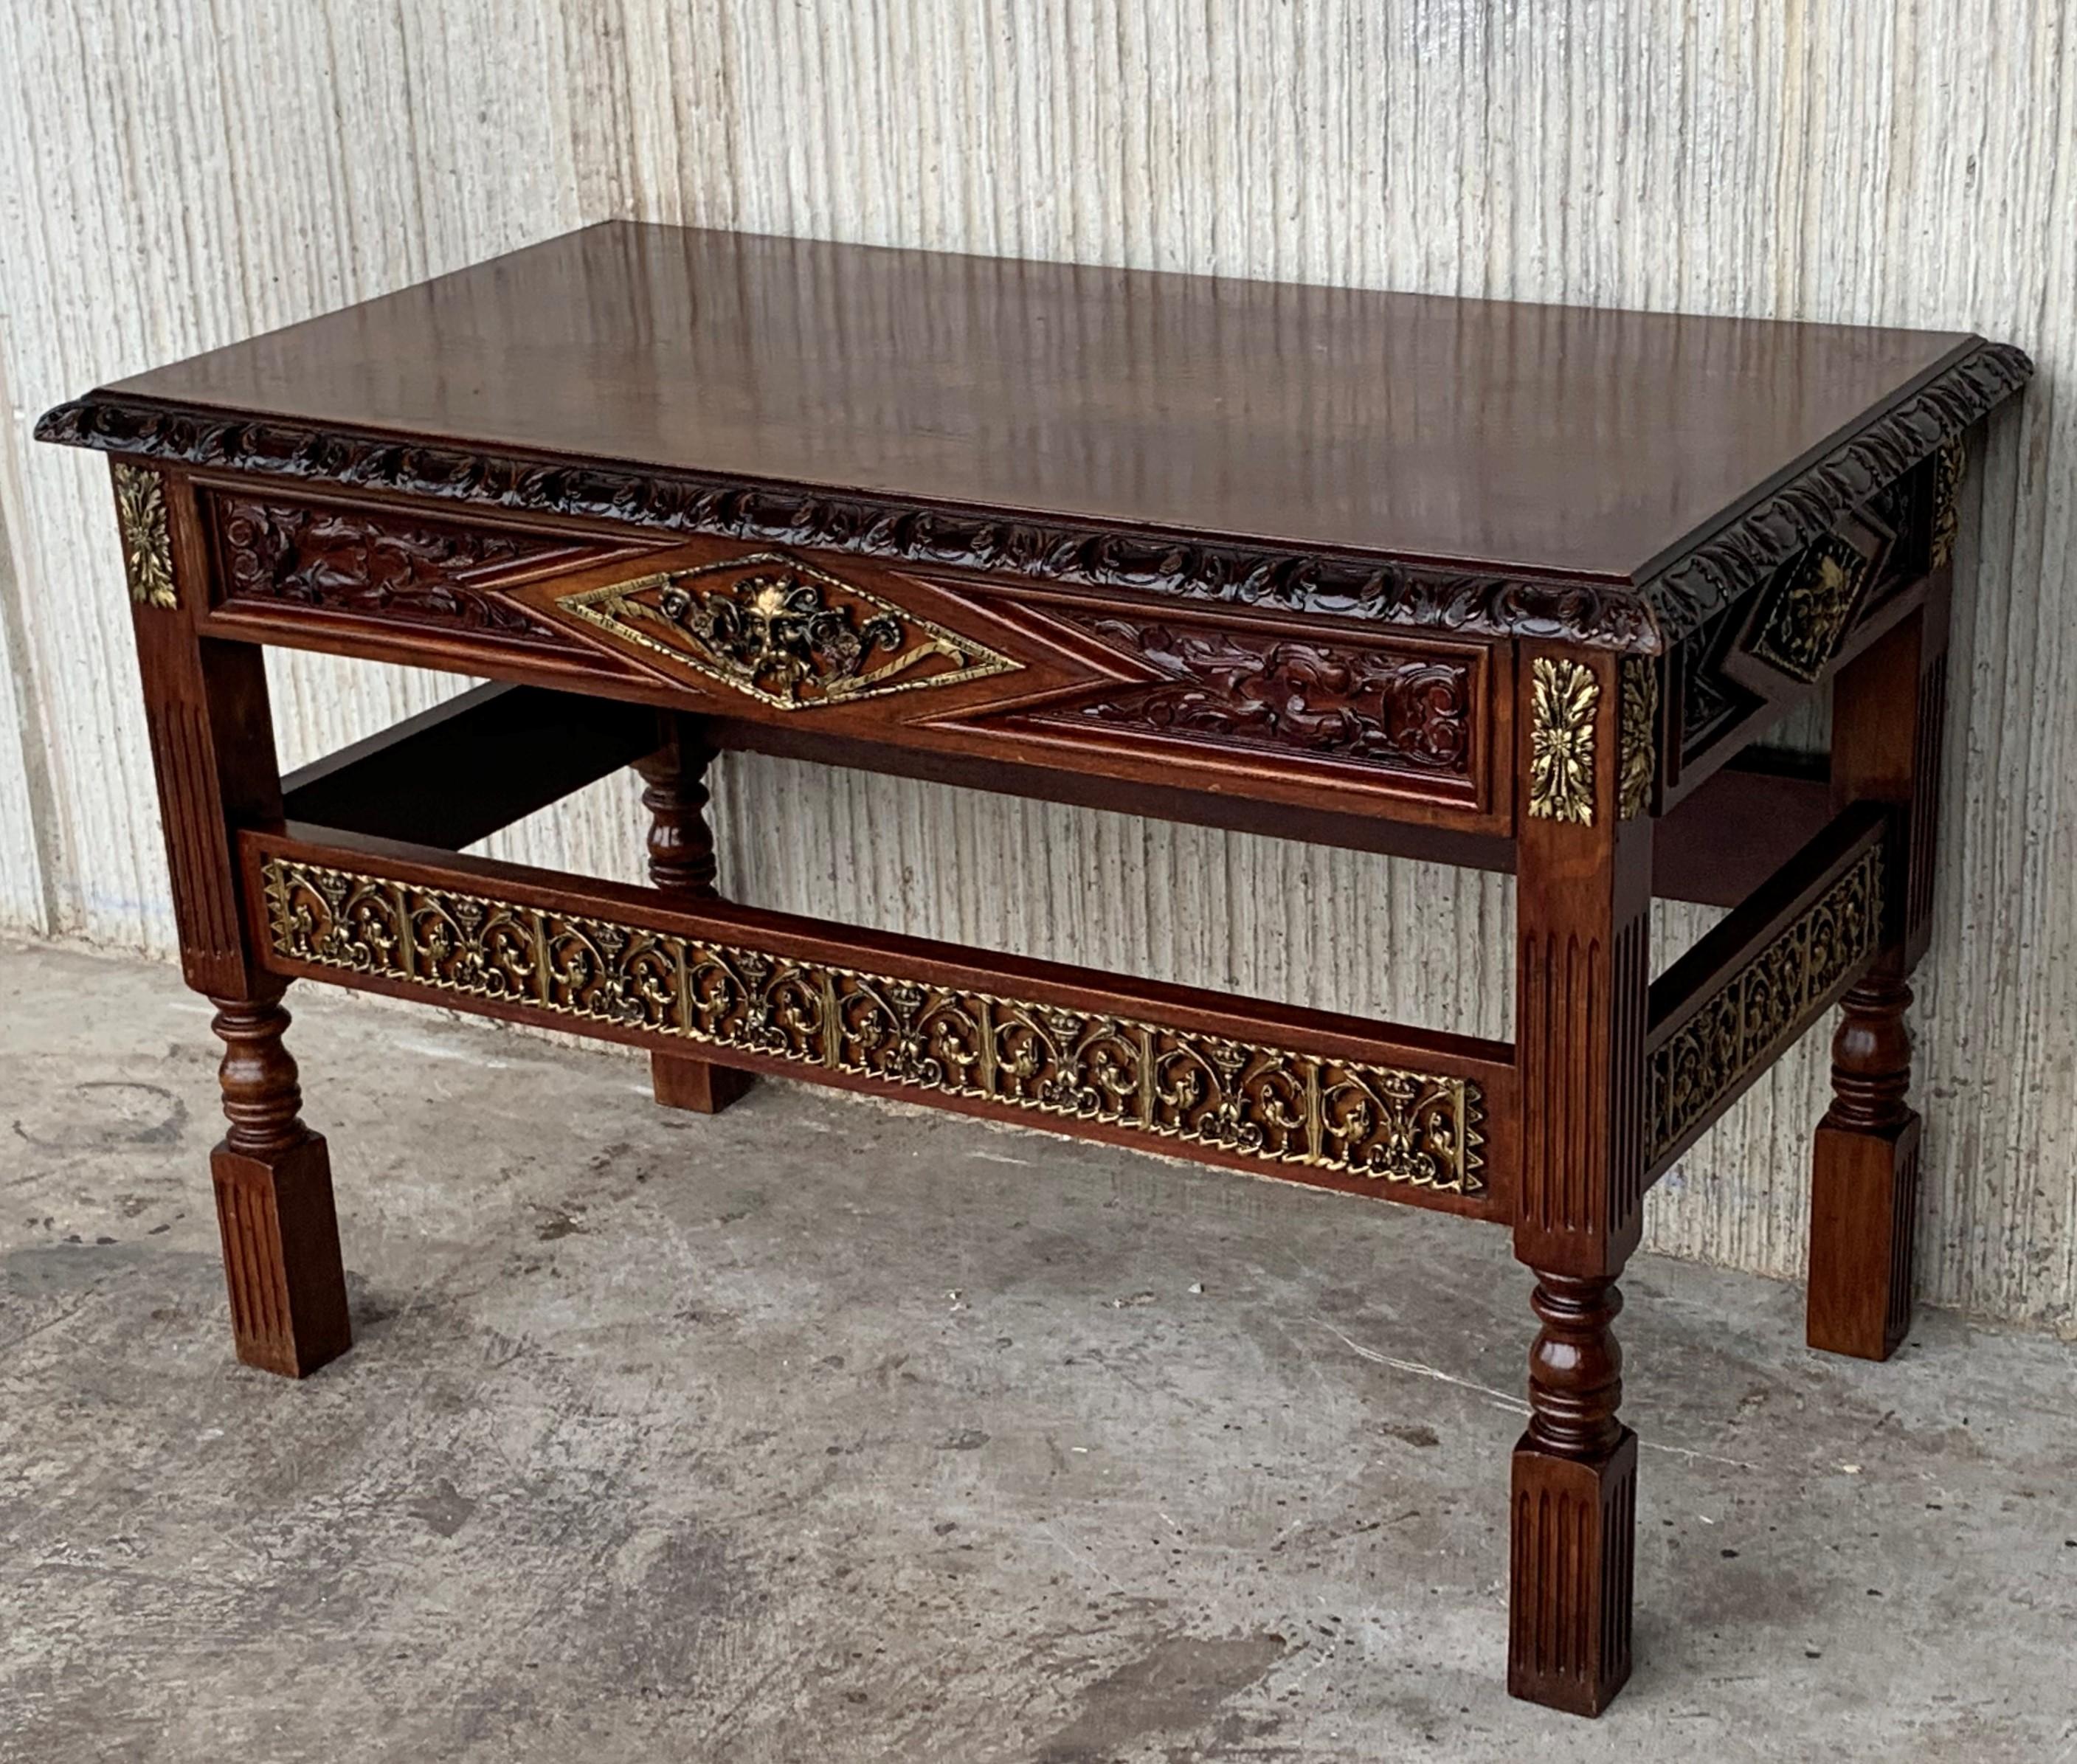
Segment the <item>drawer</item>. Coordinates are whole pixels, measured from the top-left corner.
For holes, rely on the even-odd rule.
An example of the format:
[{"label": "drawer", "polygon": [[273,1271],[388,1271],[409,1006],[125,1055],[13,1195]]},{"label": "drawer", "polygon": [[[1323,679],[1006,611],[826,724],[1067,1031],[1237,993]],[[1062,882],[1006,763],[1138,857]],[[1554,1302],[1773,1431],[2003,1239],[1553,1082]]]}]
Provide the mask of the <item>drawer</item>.
[{"label": "drawer", "polygon": [[725,539],[549,530],[437,512],[205,488],[201,493],[218,585],[212,622],[280,640],[361,634],[373,652],[409,659],[414,637],[445,664],[496,674],[500,657],[547,660],[710,716],[814,729],[815,734],[1162,784],[1505,831],[1509,818],[1509,652],[1506,646],[1178,597],[1067,590],[1012,576],[890,564],[872,557]]}]

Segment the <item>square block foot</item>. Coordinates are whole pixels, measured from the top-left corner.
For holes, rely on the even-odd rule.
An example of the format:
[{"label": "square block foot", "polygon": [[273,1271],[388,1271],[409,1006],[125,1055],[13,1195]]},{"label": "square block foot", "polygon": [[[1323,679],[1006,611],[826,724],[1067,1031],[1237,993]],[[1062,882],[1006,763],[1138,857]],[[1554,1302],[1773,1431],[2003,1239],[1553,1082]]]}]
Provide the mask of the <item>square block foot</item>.
[{"label": "square block foot", "polygon": [[1889,1358],[1909,1331],[1913,1312],[1913,1271],[1921,1127],[1916,1114],[1888,1129],[1868,1130],[1821,1124],[1815,1134],[1805,1337],[1811,1348],[1875,1361]]},{"label": "square block foot", "polygon": [[211,1163],[235,1346],[240,1361],[285,1376],[303,1377],[347,1351],[352,1338],[326,1141],[314,1133],[286,1150],[264,1159],[238,1152],[221,1143],[212,1153]]},{"label": "square block foot", "polygon": [[1637,1440],[1627,1429],[1615,1448],[1602,1460],[1584,1461],[1550,1454],[1523,1438],[1513,1458],[1509,1690],[1513,1695],[1567,1712],[1596,1716],[1612,1702],[1630,1673]]},{"label": "square block foot", "polygon": [[652,1088],[656,1100],[661,1105],[716,1115],[747,1093],[755,1082],[753,1073],[689,1055],[659,1052],[651,1056]]}]

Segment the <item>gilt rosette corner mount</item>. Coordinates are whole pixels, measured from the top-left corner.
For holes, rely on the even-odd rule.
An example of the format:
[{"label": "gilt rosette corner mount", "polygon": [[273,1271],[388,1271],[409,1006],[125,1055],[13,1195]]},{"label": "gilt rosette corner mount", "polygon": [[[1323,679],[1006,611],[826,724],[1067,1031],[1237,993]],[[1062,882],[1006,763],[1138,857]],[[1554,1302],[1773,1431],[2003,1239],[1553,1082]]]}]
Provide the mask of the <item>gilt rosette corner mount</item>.
[{"label": "gilt rosette corner mount", "polygon": [[1537,657],[1532,666],[1530,813],[1536,818],[1591,826],[1594,817],[1596,721],[1601,688],[1591,668],[1567,658]]},{"label": "gilt rosette corner mount", "polygon": [[173,572],[170,528],[161,476],[157,471],[119,461],[112,468],[119,522],[130,597],[134,604],[163,609],[173,609],[179,604]]}]

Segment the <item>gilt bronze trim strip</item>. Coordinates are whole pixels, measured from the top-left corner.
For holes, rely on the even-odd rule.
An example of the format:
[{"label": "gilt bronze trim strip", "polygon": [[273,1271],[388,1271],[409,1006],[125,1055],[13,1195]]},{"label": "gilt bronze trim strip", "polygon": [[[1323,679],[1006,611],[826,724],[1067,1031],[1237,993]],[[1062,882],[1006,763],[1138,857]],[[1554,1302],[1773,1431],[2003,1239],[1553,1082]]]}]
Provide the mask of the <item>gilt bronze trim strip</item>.
[{"label": "gilt bronze trim strip", "polygon": [[1654,1036],[1650,1054],[1651,1133],[1649,1164],[1656,1169],[1692,1140],[1741,1090],[1799,1038],[1863,969],[1880,948],[1883,922],[1884,848],[1878,838],[1867,844],[1836,879],[1762,946],[1723,976],[1704,1001],[1684,1013],[1671,1033]]},{"label": "gilt bronze trim strip", "polygon": [[265,932],[272,957],[292,967],[370,979],[449,1001],[459,996],[749,1055],[869,1081],[894,1093],[976,1100],[1059,1119],[1127,1130],[1155,1143],[1212,1147],[1259,1162],[1470,1196],[1484,1192],[1484,1093],[1478,1082],[1205,1033],[1173,1024],[1018,998],[645,926],[265,853],[259,865]]}]

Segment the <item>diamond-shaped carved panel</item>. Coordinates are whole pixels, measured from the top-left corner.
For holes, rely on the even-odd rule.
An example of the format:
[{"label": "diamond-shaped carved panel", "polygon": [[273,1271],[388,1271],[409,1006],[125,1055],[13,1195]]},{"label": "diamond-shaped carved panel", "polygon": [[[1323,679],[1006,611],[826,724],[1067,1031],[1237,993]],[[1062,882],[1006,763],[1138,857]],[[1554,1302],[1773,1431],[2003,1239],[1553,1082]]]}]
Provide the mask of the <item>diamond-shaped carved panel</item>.
[{"label": "diamond-shaped carved panel", "polygon": [[792,711],[843,705],[899,693],[950,686],[1018,670],[1022,664],[798,559],[770,552],[686,568],[668,568],[554,597],[553,608],[599,630],[655,663],[678,664],[780,709]]}]

